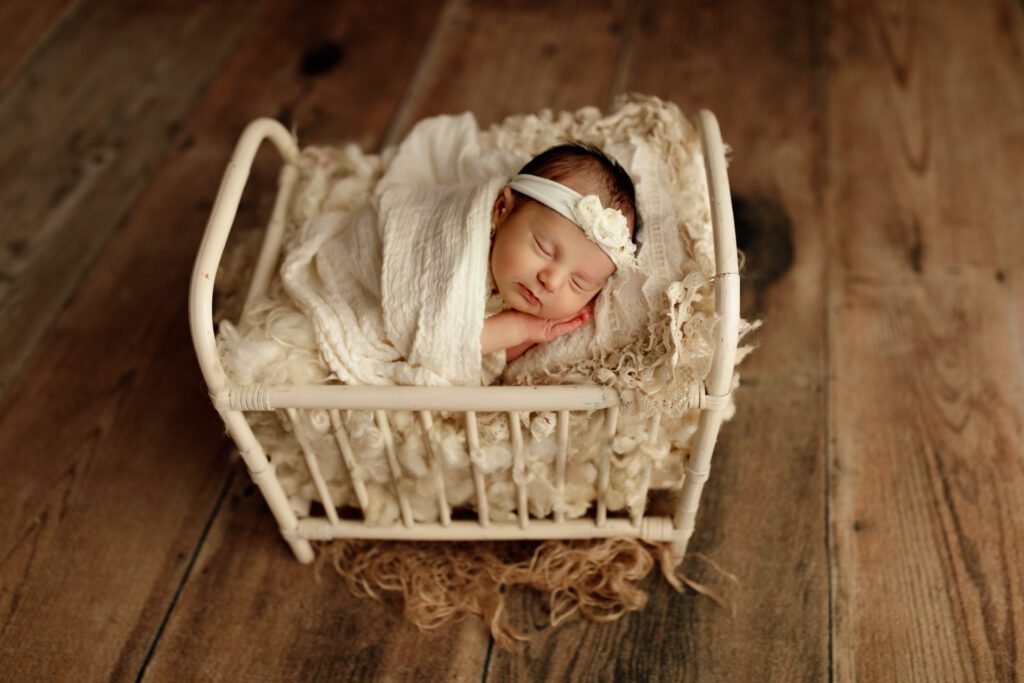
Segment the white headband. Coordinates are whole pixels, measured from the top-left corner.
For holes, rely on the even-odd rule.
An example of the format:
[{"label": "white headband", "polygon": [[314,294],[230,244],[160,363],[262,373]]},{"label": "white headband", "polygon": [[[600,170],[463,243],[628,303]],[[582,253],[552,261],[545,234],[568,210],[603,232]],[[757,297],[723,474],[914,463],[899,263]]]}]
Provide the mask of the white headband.
[{"label": "white headband", "polygon": [[511,188],[540,202],[580,227],[588,238],[600,247],[613,262],[617,269],[623,266],[635,268],[635,245],[630,238],[628,223],[621,211],[613,208],[603,208],[597,195],[584,196],[563,184],[542,177],[526,174],[518,174],[508,183]]}]

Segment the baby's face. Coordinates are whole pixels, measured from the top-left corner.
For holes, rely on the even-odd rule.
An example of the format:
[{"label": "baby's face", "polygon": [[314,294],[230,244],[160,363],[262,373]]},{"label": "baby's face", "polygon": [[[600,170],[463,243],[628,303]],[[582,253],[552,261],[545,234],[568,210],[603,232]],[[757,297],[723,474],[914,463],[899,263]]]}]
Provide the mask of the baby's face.
[{"label": "baby's face", "polygon": [[496,228],[491,253],[491,271],[503,300],[517,310],[548,319],[558,319],[570,316],[581,310],[600,290],[615,270],[613,262],[596,244],[589,240],[579,227],[555,211],[536,201],[524,201],[514,208],[512,191],[505,187],[495,204],[493,217]]}]

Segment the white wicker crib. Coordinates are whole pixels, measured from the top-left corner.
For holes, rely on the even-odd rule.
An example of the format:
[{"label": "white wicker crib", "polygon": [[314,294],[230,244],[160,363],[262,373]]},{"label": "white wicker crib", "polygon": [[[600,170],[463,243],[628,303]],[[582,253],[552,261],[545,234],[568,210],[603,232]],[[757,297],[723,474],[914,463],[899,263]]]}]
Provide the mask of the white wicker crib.
[{"label": "white wicker crib", "polygon": [[[700,418],[685,472],[681,497],[672,517],[645,515],[643,510],[628,517],[609,516],[605,499],[620,400],[615,390],[595,385],[527,387],[378,387],[326,385],[274,387],[234,384],[219,361],[213,318],[213,298],[215,277],[257,149],[268,137],[284,158],[277,197],[246,299],[246,307],[266,290],[279,258],[288,203],[297,180],[298,148],[286,128],[272,119],[257,119],[244,130],[225,172],[198,255],[192,277],[189,305],[191,330],[200,366],[215,406],[298,560],[306,564],[315,558],[310,540],[353,538],[439,541],[602,538],[616,536],[637,537],[650,542],[671,542],[674,561],[681,562],[694,528],[695,518],[732,381],[739,322],[739,285],[736,243],[723,143],[716,119],[708,110],[697,115],[708,181],[715,250],[715,313],[719,316],[712,365],[699,399]],[[467,444],[471,453],[478,449],[477,412],[508,412],[513,463],[516,473],[525,469],[519,411],[557,411],[558,447],[555,472],[557,488],[564,490],[570,411],[607,411],[605,448],[601,457],[593,515],[569,520],[558,510],[544,520],[530,516],[526,488],[519,482],[516,522],[491,520],[483,474],[472,464],[477,519],[454,519],[446,498],[437,457],[431,464],[438,481],[438,522],[415,522],[396,480],[402,475],[391,436],[389,412],[416,411],[421,428],[430,431],[433,411],[464,412]],[[286,494],[265,451],[242,412],[283,410],[294,423],[297,409],[328,410],[341,459],[352,472],[353,450],[339,417],[341,410],[371,410],[384,437],[389,466],[401,507],[401,524],[377,526],[339,516],[314,454],[301,443],[325,515],[311,516]],[[352,476],[353,487],[362,507],[366,508],[366,489]],[[660,427],[657,414],[650,424],[651,439]]]}]

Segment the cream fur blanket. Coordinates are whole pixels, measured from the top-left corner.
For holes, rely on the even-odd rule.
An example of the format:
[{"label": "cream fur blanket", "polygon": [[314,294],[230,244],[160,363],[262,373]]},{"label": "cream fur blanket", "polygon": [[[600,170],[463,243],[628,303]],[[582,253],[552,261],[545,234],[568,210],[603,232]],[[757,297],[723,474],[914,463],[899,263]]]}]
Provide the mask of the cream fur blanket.
[{"label": "cream fur blanket", "polygon": [[[401,145],[374,156],[355,148],[305,148],[300,161],[301,180],[290,210],[283,277],[273,281],[267,298],[253,307],[237,327],[225,322],[220,328],[221,359],[234,382],[278,385],[344,381],[384,384],[421,372],[424,383],[478,382],[479,334],[464,326],[457,342],[476,351],[458,356],[451,367],[425,360],[436,352],[417,338],[429,339],[437,330],[425,328],[459,306],[480,306],[469,325],[482,324],[482,298],[468,289],[465,298],[437,304],[423,321],[407,312],[396,319],[394,337],[387,333],[386,304],[374,311],[374,299],[386,297],[387,283],[351,307],[358,330],[344,311],[309,311],[332,299],[330,287],[321,280],[314,234],[328,242],[375,211],[386,215],[426,188],[428,200],[456,191],[461,217],[474,215],[496,195],[499,185],[532,156],[561,141],[576,140],[598,145],[617,159],[633,177],[644,225],[638,257],[641,270],[600,292],[592,325],[528,352],[505,369],[500,381],[509,384],[597,382],[614,387],[623,398],[606,501],[610,511],[636,511],[645,505],[645,487],[673,490],[682,486],[685,462],[700,413],[695,404],[710,366],[716,320],[713,295],[714,251],[701,147],[696,127],[672,103],[635,95],[621,99],[615,112],[604,117],[596,108],[512,117],[484,132],[470,114],[422,121]],[[479,414],[481,446],[473,461],[484,472],[493,519],[513,519],[518,481],[527,484],[532,515],[545,516],[558,508],[572,518],[585,514],[596,497],[598,467],[603,441],[603,414],[572,416],[565,494],[560,496],[554,483],[555,414],[538,412],[521,415],[527,450],[526,472],[513,472],[507,414]],[[417,520],[437,520],[436,487],[427,448],[438,454],[448,500],[454,505],[473,505],[473,486],[462,414],[438,413],[428,434],[422,431],[414,415],[398,412],[391,417],[403,478],[399,484]],[[342,416],[357,458],[355,475],[366,482],[371,504],[365,513],[369,523],[388,524],[398,520],[399,508],[390,478],[382,434],[369,411],[345,411]],[[298,501],[318,499],[290,424],[275,414],[248,414],[287,491]],[[297,429],[315,451],[335,502],[354,506],[356,500],[348,471],[342,464],[325,411],[303,411]],[[357,361],[345,335],[355,335],[370,348],[382,329],[388,336],[381,355],[365,366]],[[380,221],[362,227],[384,243],[387,230]],[[479,271],[468,265],[463,272],[477,287]],[[428,231],[450,221],[448,217],[423,227]],[[656,434],[649,429],[655,415],[661,420]],[[337,272],[323,255],[324,272]],[[476,232],[465,245],[481,246]],[[353,276],[372,283],[376,273]],[[418,359],[401,370],[400,359]],[[369,208],[373,196],[385,198]],[[386,199],[395,187],[394,204]]]}]

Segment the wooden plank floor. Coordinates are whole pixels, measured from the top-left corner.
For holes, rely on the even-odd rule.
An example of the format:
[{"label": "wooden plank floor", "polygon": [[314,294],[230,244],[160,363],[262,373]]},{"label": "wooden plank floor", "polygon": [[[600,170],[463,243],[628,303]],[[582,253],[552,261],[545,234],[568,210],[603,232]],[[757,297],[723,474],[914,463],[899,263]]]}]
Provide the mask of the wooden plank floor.
[{"label": "wooden plank floor", "polygon": [[[1024,679],[1024,58],[1024,7],[1013,0],[862,2],[475,1],[139,3],[90,0],[9,0],[0,11],[0,541],[0,680],[447,680],[1008,681]],[[396,141],[422,116],[472,109],[484,125],[516,112],[598,105],[629,89],[716,111],[732,151],[730,172],[742,250],[744,315],[764,320],[737,394],[738,414],[724,426],[691,545],[740,577],[734,589],[697,562],[686,562],[687,574],[725,590],[736,606],[735,617],[689,590],[681,595],[652,579],[648,608],[612,624],[569,623],[509,653],[494,646],[479,620],[423,635],[389,605],[355,598],[293,560],[209,404],[191,348],[184,305],[191,264],[229,152],[247,120],[266,114],[296,126],[303,144],[355,142],[372,149]],[[276,160],[262,153],[242,205],[242,221],[268,211]],[[509,601],[513,622],[529,629],[545,621],[538,600],[517,594]]]}]

